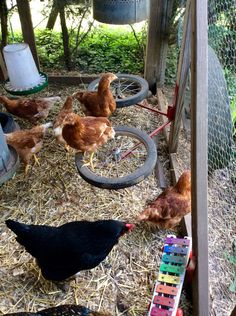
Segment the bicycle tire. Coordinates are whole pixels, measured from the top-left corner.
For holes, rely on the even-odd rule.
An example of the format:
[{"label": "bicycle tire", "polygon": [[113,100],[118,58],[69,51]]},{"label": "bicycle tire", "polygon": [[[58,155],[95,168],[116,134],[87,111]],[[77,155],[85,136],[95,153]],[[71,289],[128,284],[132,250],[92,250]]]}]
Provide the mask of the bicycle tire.
[{"label": "bicycle tire", "polygon": [[83,179],[89,183],[97,187],[105,189],[121,189],[135,185],[143,180],[151,174],[155,166],[157,158],[157,153],[156,146],[153,140],[144,132],[138,129],[133,127],[123,126],[118,126],[114,128],[116,135],[131,135],[144,145],[146,149],[147,155],[146,159],[143,165],[127,176],[110,178],[97,175],[84,165],[83,157],[83,153],[77,153],[75,156],[75,161],[78,172]]},{"label": "bicycle tire", "polygon": [[[147,97],[149,89],[149,86],[147,81],[141,77],[136,75],[124,74],[116,74],[116,75],[121,81],[122,79],[132,81],[140,87],[140,91],[134,95],[121,99],[117,98],[115,99],[117,108],[120,108],[130,106],[135,104],[143,100]],[[96,91],[100,78],[97,78],[88,85],[88,91]],[[112,82],[114,83],[117,81],[115,80]]]}]

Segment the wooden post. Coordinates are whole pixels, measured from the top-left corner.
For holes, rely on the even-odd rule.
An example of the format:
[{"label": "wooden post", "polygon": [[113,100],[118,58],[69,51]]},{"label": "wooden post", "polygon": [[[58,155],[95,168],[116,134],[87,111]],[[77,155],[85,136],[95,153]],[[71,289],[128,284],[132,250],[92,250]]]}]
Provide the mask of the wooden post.
[{"label": "wooden post", "polygon": [[150,0],[150,14],[148,28],[148,34],[146,56],[145,67],[145,71],[144,78],[148,81],[150,90],[154,93],[156,93],[156,88],[163,86],[165,77],[166,58],[167,54],[169,33],[169,23],[172,11],[174,0]]},{"label": "wooden post", "polygon": [[175,118],[171,126],[169,142],[169,149],[170,153],[175,153],[177,150],[181,124],[183,105],[184,107],[184,99],[187,85],[187,81],[189,73],[190,65],[190,54],[191,32],[191,23],[190,4],[190,0],[188,0],[186,6],[184,21],[183,30],[183,35],[180,53],[178,64],[178,69],[176,81],[176,92],[175,109],[176,107],[175,114]]},{"label": "wooden post", "polygon": [[36,46],[35,39],[32,22],[30,9],[29,2],[28,0],[16,0],[20,19],[23,37],[24,41],[29,44],[34,60],[39,71],[39,63]]},{"label": "wooden post", "polygon": [[1,0],[0,3],[0,12],[1,30],[1,34],[2,40],[0,46],[1,46],[1,50],[7,45],[8,29],[8,11],[7,7],[6,0]]},{"label": "wooden post", "polygon": [[1,52],[0,53],[0,81],[5,81],[8,77],[6,66]]},{"label": "wooden post", "polygon": [[208,223],[207,200],[207,190],[208,186],[207,177],[208,173],[207,162],[207,141],[208,137],[207,133],[208,101],[208,42],[207,31],[208,27],[207,22],[207,1],[203,0],[191,0],[192,24],[191,63],[191,149],[192,195],[192,224],[193,246],[193,254],[197,260],[196,265],[193,282],[193,302],[194,306],[193,311],[193,316],[209,316],[209,310],[208,270]]}]

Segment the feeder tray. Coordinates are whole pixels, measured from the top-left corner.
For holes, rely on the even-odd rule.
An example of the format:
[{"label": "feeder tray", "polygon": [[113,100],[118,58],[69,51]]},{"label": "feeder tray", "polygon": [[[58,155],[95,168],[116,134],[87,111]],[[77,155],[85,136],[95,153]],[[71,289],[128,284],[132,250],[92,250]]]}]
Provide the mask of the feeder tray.
[{"label": "feeder tray", "polygon": [[40,83],[37,85],[26,90],[13,88],[9,80],[5,81],[4,87],[6,91],[12,95],[27,95],[36,93],[42,90],[46,87],[48,86],[48,77],[45,73],[41,72],[39,72],[40,78]]},{"label": "feeder tray", "polygon": [[93,0],[93,15],[94,19],[100,22],[110,24],[115,24],[119,25],[126,24],[130,24],[140,22],[147,19],[149,15],[149,0]]}]

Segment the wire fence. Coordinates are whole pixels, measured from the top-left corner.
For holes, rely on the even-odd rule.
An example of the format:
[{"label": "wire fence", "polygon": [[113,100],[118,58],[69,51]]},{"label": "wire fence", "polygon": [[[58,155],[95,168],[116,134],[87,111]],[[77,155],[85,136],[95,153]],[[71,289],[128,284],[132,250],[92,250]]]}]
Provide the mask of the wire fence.
[{"label": "wire fence", "polygon": [[[230,315],[235,305],[236,285],[236,165],[236,0],[208,0],[208,117],[202,117],[202,121],[208,119],[208,203],[209,237],[210,315],[225,316]],[[183,118],[185,130],[191,135],[191,77],[189,72],[188,84],[183,102],[184,102]],[[177,42],[179,48],[181,44],[183,33],[183,19],[181,17],[178,23]],[[179,7],[182,11],[186,4],[186,0],[179,0]],[[184,147],[179,145],[178,151],[182,154]]]},{"label": "wire fence", "polygon": [[235,147],[236,125],[236,38],[236,4],[235,0],[208,0],[208,59],[208,155],[209,177],[208,199],[209,203],[209,247],[210,290],[211,315],[229,315],[234,307],[234,299],[236,291],[236,213],[235,204],[236,206],[236,151]]}]

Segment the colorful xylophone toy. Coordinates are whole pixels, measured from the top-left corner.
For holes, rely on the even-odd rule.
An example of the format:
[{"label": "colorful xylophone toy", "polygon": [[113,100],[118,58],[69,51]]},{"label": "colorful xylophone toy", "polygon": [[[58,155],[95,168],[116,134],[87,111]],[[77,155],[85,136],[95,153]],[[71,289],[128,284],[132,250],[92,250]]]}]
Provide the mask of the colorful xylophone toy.
[{"label": "colorful xylophone toy", "polygon": [[178,238],[173,235],[168,235],[165,241],[162,257],[162,261],[160,267],[158,276],[158,280],[156,282],[153,295],[148,314],[148,316],[177,316],[182,314],[181,310],[177,313],[179,301],[185,276],[186,268],[188,264],[192,247],[192,241],[190,237]]}]

